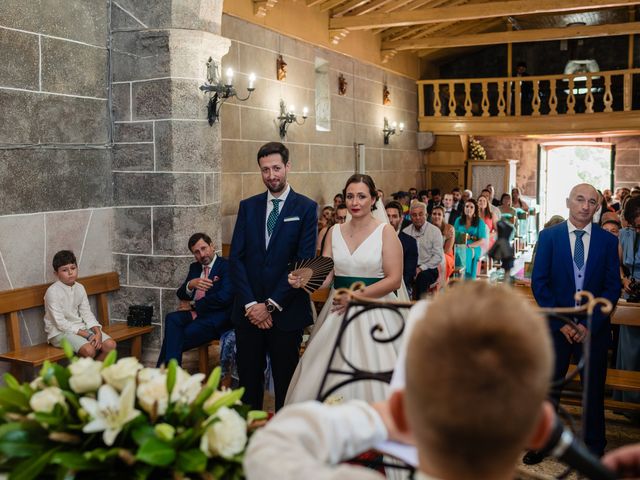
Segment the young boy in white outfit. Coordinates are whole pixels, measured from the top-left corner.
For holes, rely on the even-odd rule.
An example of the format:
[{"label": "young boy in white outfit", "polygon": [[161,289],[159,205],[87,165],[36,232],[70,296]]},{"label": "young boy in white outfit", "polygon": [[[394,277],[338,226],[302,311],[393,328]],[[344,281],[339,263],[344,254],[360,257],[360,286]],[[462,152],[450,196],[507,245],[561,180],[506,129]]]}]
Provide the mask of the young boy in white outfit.
[{"label": "young boy in white outfit", "polygon": [[54,272],[58,280],[47,289],[44,300],[45,312],[44,321],[48,342],[55,347],[60,347],[63,339],[67,339],[77,354],[81,357],[89,357],[103,360],[110,351],[116,348],[116,342],[107,334],[102,331],[100,325],[91,311],[85,289],[81,284],[76,282],[78,271],[76,258],[73,252],[63,249],[55,254],[52,261]]}]

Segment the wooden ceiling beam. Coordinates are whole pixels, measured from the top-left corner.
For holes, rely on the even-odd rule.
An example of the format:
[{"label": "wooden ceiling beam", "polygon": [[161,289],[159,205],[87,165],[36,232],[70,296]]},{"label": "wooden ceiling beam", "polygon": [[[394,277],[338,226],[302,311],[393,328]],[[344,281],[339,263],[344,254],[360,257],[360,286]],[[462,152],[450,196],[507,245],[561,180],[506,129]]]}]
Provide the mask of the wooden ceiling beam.
[{"label": "wooden ceiling beam", "polygon": [[394,0],[373,0],[367,4],[354,10],[352,13],[354,15],[362,15],[371,12],[392,2]]},{"label": "wooden ceiling beam", "polygon": [[[325,11],[331,10],[340,5],[346,2],[348,0],[330,0],[325,2],[320,6],[320,10],[324,12]],[[330,24],[329,29],[333,29]]]},{"label": "wooden ceiling beam", "polygon": [[326,0],[306,0],[306,5],[307,7],[311,7],[319,4],[325,1]]},{"label": "wooden ceiling beam", "polygon": [[639,0],[564,0],[560,3],[556,0],[513,0],[511,1],[491,2],[453,7],[423,8],[418,10],[383,13],[375,13],[357,16],[346,16],[335,18],[331,18],[329,28],[335,29],[342,28],[353,30],[396,27],[453,21],[470,20],[523,15],[565,12],[580,11],[628,6],[640,4]]},{"label": "wooden ceiling beam", "polygon": [[362,6],[368,3],[369,0],[352,0],[347,3],[339,6],[334,9],[331,13],[332,17],[337,17],[341,16],[350,11],[354,9]]},{"label": "wooden ceiling beam", "polygon": [[[415,10],[421,7],[434,7],[443,2],[443,0],[431,0],[421,1],[417,3],[413,0],[394,0],[394,2],[382,9],[382,12],[388,13],[404,8],[404,11],[410,11]],[[374,35],[382,32],[386,30],[386,27],[378,29],[371,30]]]},{"label": "wooden ceiling beam", "polygon": [[461,47],[513,43],[548,41],[565,39],[623,35],[640,33],[640,22],[625,23],[589,26],[580,26],[557,28],[500,32],[453,36],[431,37],[422,39],[382,42],[382,49],[409,50],[414,50]]}]

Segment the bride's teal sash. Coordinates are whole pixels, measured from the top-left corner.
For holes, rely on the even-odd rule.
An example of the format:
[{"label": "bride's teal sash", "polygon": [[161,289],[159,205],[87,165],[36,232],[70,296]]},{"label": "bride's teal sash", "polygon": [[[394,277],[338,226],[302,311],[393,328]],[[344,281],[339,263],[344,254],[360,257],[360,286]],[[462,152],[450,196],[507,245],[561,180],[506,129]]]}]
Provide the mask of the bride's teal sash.
[{"label": "bride's teal sash", "polygon": [[335,289],[342,288],[349,288],[353,283],[357,282],[361,282],[368,286],[373,284],[383,279],[381,278],[362,277],[340,276],[335,276],[333,286]]}]

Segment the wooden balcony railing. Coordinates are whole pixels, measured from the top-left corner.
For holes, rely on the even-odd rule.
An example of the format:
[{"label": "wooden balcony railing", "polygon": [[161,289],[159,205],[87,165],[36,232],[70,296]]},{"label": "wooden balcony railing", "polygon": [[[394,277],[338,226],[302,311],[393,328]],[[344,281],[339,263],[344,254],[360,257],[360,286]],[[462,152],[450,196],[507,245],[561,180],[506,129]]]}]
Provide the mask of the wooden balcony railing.
[{"label": "wooden balcony railing", "polygon": [[[640,68],[567,75],[553,75],[518,77],[426,80],[418,82],[420,130],[438,133],[485,133],[489,130],[505,131],[514,127],[520,133],[556,133],[561,130],[578,131],[596,131],[599,120],[613,119],[612,128],[618,130],[637,130],[640,126],[637,121],[640,117]],[[561,122],[550,122],[550,117],[556,120],[572,118],[569,127]]]}]

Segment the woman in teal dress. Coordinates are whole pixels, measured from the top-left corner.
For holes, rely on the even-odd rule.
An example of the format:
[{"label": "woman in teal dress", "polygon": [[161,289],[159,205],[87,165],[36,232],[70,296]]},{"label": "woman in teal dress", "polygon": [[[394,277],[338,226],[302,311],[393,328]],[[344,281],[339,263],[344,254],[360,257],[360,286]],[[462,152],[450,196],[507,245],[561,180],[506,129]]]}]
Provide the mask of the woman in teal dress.
[{"label": "woman in teal dress", "polygon": [[463,214],[455,221],[454,228],[457,236],[467,234],[466,246],[465,265],[465,279],[476,279],[477,269],[478,262],[482,254],[482,250],[486,245],[488,237],[488,230],[484,221],[479,218],[477,204],[474,199],[470,199],[465,202]]}]

